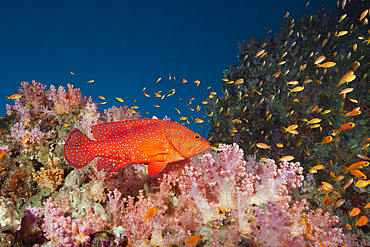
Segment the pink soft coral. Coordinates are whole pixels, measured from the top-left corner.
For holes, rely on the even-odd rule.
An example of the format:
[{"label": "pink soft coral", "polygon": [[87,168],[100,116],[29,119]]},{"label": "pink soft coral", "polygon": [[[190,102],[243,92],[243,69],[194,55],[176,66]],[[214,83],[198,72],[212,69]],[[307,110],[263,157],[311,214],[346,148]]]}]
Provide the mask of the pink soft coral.
[{"label": "pink soft coral", "polygon": [[51,240],[53,244],[57,244],[54,246],[76,247],[81,244],[86,243],[90,241],[90,235],[97,231],[102,230],[105,226],[106,222],[102,221],[98,215],[93,213],[89,209],[85,221],[75,220],[70,217],[64,217],[64,212],[53,203],[51,198],[48,198],[44,205],[45,207],[43,211],[44,218],[42,226],[44,230],[46,238]]},{"label": "pink soft coral", "polygon": [[57,91],[54,85],[50,85],[50,89],[48,92],[48,99],[52,101],[54,104],[53,108],[53,112],[57,114],[68,114],[70,113],[72,108],[77,108],[82,102],[82,96],[80,90],[81,89],[74,89],[72,84],[67,84],[68,90],[67,92],[63,86],[59,86],[58,90]]}]

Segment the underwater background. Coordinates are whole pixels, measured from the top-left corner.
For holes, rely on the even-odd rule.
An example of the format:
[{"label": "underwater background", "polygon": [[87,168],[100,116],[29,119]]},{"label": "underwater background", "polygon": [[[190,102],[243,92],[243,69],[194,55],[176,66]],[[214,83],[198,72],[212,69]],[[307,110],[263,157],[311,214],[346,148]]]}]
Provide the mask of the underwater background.
[{"label": "underwater background", "polygon": [[[3,75],[4,108],[0,122],[0,246],[350,246],[370,246],[368,222],[370,210],[369,185],[370,108],[369,63],[370,31],[368,23],[370,7],[369,1],[147,1],[138,2],[117,1],[25,1],[1,3],[2,34],[0,57]],[[152,124],[155,118],[177,122],[197,133],[194,140],[187,143],[188,154],[176,149],[180,156],[192,158],[168,164],[158,175],[148,176],[147,164],[132,164],[117,170],[101,169],[102,155],[81,169],[75,169],[66,161],[64,149],[71,132],[76,128],[87,138],[74,140],[73,147],[99,139],[95,125],[106,126],[106,137],[113,138],[108,126],[113,122],[130,121],[120,127],[125,132],[130,124],[136,127],[130,134],[140,136],[153,129],[136,125],[142,117]],[[162,141],[164,131],[156,129],[158,133],[143,141],[145,148],[134,145],[132,151],[144,156],[160,150],[152,145],[151,138]],[[195,151],[200,135],[213,147],[204,153]],[[167,131],[179,132],[178,127]]]}]

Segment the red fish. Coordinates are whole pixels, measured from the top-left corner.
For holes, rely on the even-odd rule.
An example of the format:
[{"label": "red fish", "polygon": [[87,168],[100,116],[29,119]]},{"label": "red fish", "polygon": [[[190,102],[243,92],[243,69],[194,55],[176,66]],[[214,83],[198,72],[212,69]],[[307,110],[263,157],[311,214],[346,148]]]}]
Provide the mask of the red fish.
[{"label": "red fish", "polygon": [[148,164],[148,172],[151,177],[163,170],[168,163],[179,161],[192,157],[211,148],[210,144],[198,134],[192,131],[183,125],[169,121],[154,119],[139,119],[120,122],[112,122],[95,125],[91,128],[96,141],[91,140],[84,135],[80,130],[74,129],[71,133],[64,147],[65,157],[69,164],[78,169],[85,166],[96,157],[100,158],[97,163],[98,170],[107,169],[114,171],[127,165],[134,163],[141,164],[143,163]]}]

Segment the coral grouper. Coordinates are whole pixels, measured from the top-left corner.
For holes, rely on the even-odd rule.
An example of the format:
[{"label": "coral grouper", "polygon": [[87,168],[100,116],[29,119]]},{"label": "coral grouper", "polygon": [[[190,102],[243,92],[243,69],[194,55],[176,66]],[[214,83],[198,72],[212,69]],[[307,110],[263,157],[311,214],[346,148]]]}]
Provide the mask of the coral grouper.
[{"label": "coral grouper", "polygon": [[91,140],[84,135],[80,130],[74,129],[71,133],[64,147],[65,157],[69,164],[78,169],[83,167],[96,157],[100,158],[97,163],[98,170],[105,169],[113,171],[133,163],[147,163],[149,176],[153,176],[160,172],[169,163],[179,161],[194,156],[207,150],[211,147],[209,143],[198,134],[192,131],[183,125],[169,121],[154,119],[139,119],[120,122],[112,122],[95,125],[92,128],[92,133],[96,141]]}]

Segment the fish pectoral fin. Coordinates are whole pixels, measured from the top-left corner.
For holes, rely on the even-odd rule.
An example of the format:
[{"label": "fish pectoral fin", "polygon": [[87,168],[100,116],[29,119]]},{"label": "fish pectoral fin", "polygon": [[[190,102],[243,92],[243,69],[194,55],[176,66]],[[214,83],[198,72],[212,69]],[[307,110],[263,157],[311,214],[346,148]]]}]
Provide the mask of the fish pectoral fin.
[{"label": "fish pectoral fin", "polygon": [[149,156],[150,157],[154,157],[161,154],[165,154],[169,152],[165,150],[169,149],[166,146],[165,148],[165,143],[160,140],[147,140],[139,149],[140,153],[143,153]]},{"label": "fish pectoral fin", "polygon": [[168,162],[166,161],[162,161],[164,162],[152,162],[148,163],[148,173],[150,176],[154,176],[164,169]]}]

